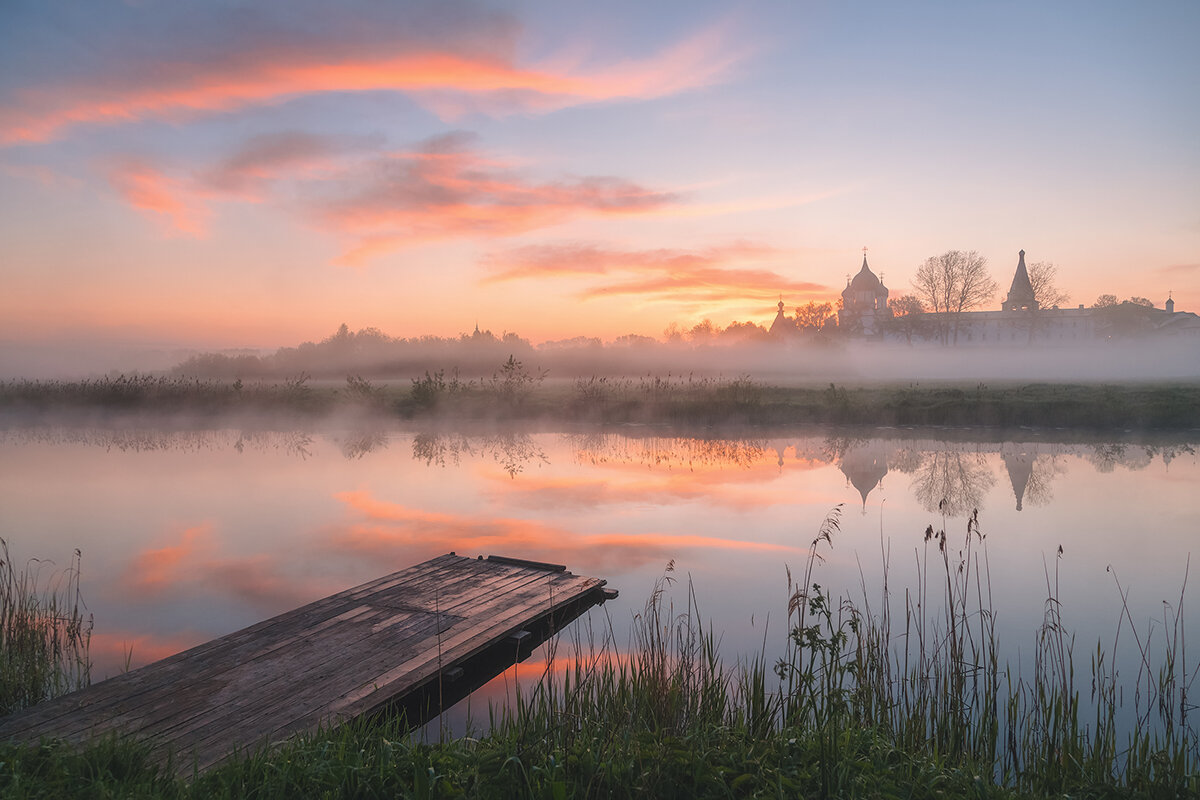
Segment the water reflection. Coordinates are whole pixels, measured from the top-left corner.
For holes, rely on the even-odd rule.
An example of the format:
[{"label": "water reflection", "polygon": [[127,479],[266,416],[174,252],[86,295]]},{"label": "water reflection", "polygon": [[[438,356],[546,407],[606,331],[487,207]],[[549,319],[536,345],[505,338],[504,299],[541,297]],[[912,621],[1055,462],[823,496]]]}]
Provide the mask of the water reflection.
[{"label": "water reflection", "polygon": [[746,469],[760,462],[766,452],[765,440],[754,438],[707,438],[632,434],[595,431],[586,433],[564,435],[563,440],[573,452],[576,462],[593,465],[609,463],[634,464],[667,469],[682,468],[693,470],[697,468],[725,467]]},{"label": "water reflection", "polygon": [[[0,428],[0,535],[17,542],[22,553],[53,558],[82,545],[89,606],[97,614],[96,654],[119,667],[123,643],[136,643],[134,662],[140,663],[449,550],[472,555],[496,553],[566,564],[575,572],[607,578],[637,610],[661,565],[676,558],[695,578],[731,654],[758,652],[764,637],[745,622],[786,602],[783,565],[800,565],[818,523],[835,504],[860,505],[864,513],[847,514],[827,569],[829,585],[858,585],[857,551],[871,581],[871,557],[888,539],[900,554],[917,547],[929,522],[952,531],[962,523],[938,521],[983,508],[996,578],[1014,626],[1041,619],[1039,554],[1065,544],[1076,605],[1099,617],[1098,629],[1111,633],[1105,566],[1119,561],[1139,588],[1161,586],[1160,571],[1185,562],[1200,518],[1193,488],[1200,477],[1192,443],[1077,442],[1011,441],[937,440],[930,432],[889,430],[882,435],[789,429],[752,429],[740,436],[686,435],[661,428],[545,432],[505,429],[413,429],[396,420],[365,424],[355,420],[338,429],[276,430],[245,425],[197,431],[124,427]],[[1128,531],[1143,525],[1139,504],[1162,510],[1153,544],[1130,552]],[[898,586],[911,559],[895,557],[893,578]],[[624,609],[608,607],[618,625]]]},{"label": "water reflection", "polygon": [[469,435],[458,433],[415,433],[412,444],[413,459],[432,466],[460,465],[462,458],[491,457],[512,479],[522,472],[531,463],[550,464],[545,452],[529,433],[512,432],[499,434]]},{"label": "water reflection", "polygon": [[388,447],[388,438],[386,432],[381,430],[364,430],[351,433],[343,438],[341,442],[341,452],[346,459],[361,459],[367,454]]}]

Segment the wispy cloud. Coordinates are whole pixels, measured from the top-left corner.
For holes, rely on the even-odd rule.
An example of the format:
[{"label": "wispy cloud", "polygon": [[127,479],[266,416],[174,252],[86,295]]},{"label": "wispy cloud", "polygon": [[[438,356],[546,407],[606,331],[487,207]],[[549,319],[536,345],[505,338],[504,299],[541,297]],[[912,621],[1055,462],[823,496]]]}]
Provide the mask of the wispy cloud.
[{"label": "wispy cloud", "polygon": [[[202,236],[211,201],[260,201],[273,198],[302,216],[308,224],[337,237],[345,246],[342,262],[357,265],[382,252],[417,243],[461,237],[490,238],[510,236],[556,225],[576,218],[639,215],[682,202],[674,193],[647,188],[627,179],[611,176],[566,177],[555,180],[543,180],[480,151],[472,135],[458,132],[433,137],[403,150],[385,150],[374,140],[344,140],[293,131],[250,139],[212,166],[169,172],[138,159],[123,159],[109,170],[110,183],[131,206],[161,217],[179,232]],[[285,200],[299,194],[303,200]]]},{"label": "wispy cloud", "polygon": [[1189,276],[1195,274],[1200,273],[1200,263],[1186,263],[1182,264],[1177,264],[1161,267],[1156,270],[1159,273],[1166,276]]},{"label": "wispy cloud", "polygon": [[271,104],[303,95],[375,91],[399,92],[446,116],[477,110],[493,114],[545,111],[589,102],[660,97],[720,82],[746,53],[731,46],[724,25],[711,26],[647,56],[632,58],[614,56],[578,64],[559,57],[536,64],[518,64],[514,42],[522,30],[513,19],[450,2],[441,9],[432,4],[371,22],[376,9],[364,9],[362,24],[354,24],[355,10],[316,7],[308,9],[327,30],[299,30],[293,17],[302,11],[246,9],[235,19],[219,14],[228,35],[218,39],[211,25],[193,32],[184,18],[166,19],[167,11],[160,11],[158,35],[176,49],[157,49],[135,37],[136,27],[123,39],[109,31],[110,48],[92,48],[87,70],[69,74],[31,75],[21,88],[0,98],[0,143],[47,141],[75,125],[127,123],[150,119],[177,119]]},{"label": "wispy cloud", "polygon": [[137,159],[122,159],[110,165],[108,172],[109,182],[126,203],[139,210],[149,213],[164,223],[165,229],[169,232],[199,237],[205,235],[208,210],[194,188],[187,182],[171,176],[156,167]]},{"label": "wispy cloud", "polygon": [[721,300],[730,296],[768,298],[782,292],[806,294],[828,291],[824,285],[788,277],[773,269],[742,266],[748,262],[778,262],[789,254],[765,245],[747,242],[734,243],[698,250],[676,249],[626,250],[587,244],[571,244],[528,246],[494,254],[486,260],[491,272],[483,279],[484,283],[529,279],[576,277],[589,278],[591,285],[578,292],[582,299],[620,295],[639,295],[674,301]]},{"label": "wispy cloud", "polygon": [[473,136],[458,133],[430,138],[411,151],[390,153],[362,164],[332,191],[341,193],[321,202],[316,214],[321,225],[339,232],[353,242],[344,259],[352,264],[379,250],[405,242],[424,241],[460,236],[504,237],[554,225],[582,216],[612,216],[641,214],[681,201],[674,194],[647,188],[626,179],[609,176],[589,176],[542,182],[488,158],[472,148]]},{"label": "wispy cloud", "polygon": [[320,178],[337,172],[340,168],[340,158],[348,153],[378,145],[370,140],[356,141],[296,131],[285,131],[252,137],[218,163],[196,175],[196,184],[212,192],[249,201],[261,201],[267,198],[275,181],[282,179]]}]

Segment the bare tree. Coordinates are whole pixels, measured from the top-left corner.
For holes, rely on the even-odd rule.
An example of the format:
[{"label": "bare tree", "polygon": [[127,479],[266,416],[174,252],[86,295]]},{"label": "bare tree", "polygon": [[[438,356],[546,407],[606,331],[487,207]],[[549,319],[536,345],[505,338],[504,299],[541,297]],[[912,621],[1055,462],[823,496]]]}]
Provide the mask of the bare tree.
[{"label": "bare tree", "polygon": [[832,304],[828,302],[818,303],[811,301],[807,304],[796,308],[796,324],[798,328],[818,334],[836,322]]},{"label": "bare tree", "polygon": [[951,250],[941,255],[928,258],[918,269],[912,283],[917,296],[931,312],[940,315],[942,344],[950,343],[952,329],[954,343],[957,343],[958,315],[983,304],[993,298],[999,289],[987,271],[987,260],[976,251],[963,251]]},{"label": "bare tree", "polygon": [[914,337],[925,338],[929,329],[925,306],[918,297],[908,294],[899,294],[888,299],[888,306],[892,313],[892,318],[888,323],[888,327],[904,336],[907,343],[911,344]]},{"label": "bare tree", "polygon": [[1041,309],[1045,309],[1063,306],[1070,300],[1070,295],[1056,285],[1057,273],[1057,266],[1051,262],[1035,262],[1028,265],[1027,272],[1033,291],[1035,300]]},{"label": "bare tree", "polygon": [[1092,308],[1108,308],[1118,305],[1118,298],[1113,294],[1106,293],[1100,295],[1092,306]]}]

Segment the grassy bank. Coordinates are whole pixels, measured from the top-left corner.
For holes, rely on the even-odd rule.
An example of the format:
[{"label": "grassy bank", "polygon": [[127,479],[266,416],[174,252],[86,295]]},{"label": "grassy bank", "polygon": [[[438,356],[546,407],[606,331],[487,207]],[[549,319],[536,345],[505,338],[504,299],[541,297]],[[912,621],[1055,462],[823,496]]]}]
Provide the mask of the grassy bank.
[{"label": "grassy bank", "polygon": [[[510,706],[494,710],[482,734],[432,743],[415,741],[396,720],[352,726],[290,743],[275,751],[249,754],[192,781],[178,781],[148,763],[137,744],[100,743],[80,753],[50,743],[36,747],[0,746],[0,793],[13,797],[104,796],[139,797],[690,797],[1116,797],[1179,798],[1200,796],[1200,746],[1194,725],[1197,666],[1188,660],[1182,616],[1186,583],[1154,642],[1125,613],[1113,647],[1129,651],[1132,670],[1119,681],[1115,656],[1098,647],[1089,653],[1090,676],[1077,679],[1073,638],[1062,626],[1054,569],[1047,569],[1045,617],[1031,645],[1032,666],[1001,664],[990,591],[985,538],[975,517],[961,534],[928,528],[918,547],[919,574],[916,585],[888,591],[886,552],[882,596],[835,596],[820,585],[820,565],[839,535],[839,509],[820,526],[806,562],[787,585],[787,648],[775,664],[760,656],[725,664],[691,587],[676,585],[670,565],[633,625],[632,641],[617,649],[611,631],[584,630],[546,654],[548,667]],[[1137,724],[1125,731],[1117,720],[1130,712]]]},{"label": "grassy bank", "polygon": [[0,716],[87,685],[91,679],[88,649],[92,622],[82,605],[79,583],[80,552],[76,551],[71,565],[63,571],[54,570],[54,565],[34,560],[20,567],[13,565],[6,540],[0,538]]},{"label": "grassy bank", "polygon": [[969,426],[1005,429],[1023,427],[1093,430],[1181,431],[1200,428],[1200,383],[1130,384],[1045,383],[990,385],[880,385],[801,387],[772,386],[746,377],[727,379],[672,375],[554,381],[510,358],[491,377],[464,380],[440,370],[406,382],[374,383],[352,375],[343,383],[314,384],[304,375],[277,383],[249,383],[170,377],[127,376],[75,382],[27,380],[0,382],[0,410],[20,414],[99,412],[206,415],[253,413],[317,416],[340,412],[363,413],[412,419],[483,420],[544,420],[592,424],[767,425]]}]

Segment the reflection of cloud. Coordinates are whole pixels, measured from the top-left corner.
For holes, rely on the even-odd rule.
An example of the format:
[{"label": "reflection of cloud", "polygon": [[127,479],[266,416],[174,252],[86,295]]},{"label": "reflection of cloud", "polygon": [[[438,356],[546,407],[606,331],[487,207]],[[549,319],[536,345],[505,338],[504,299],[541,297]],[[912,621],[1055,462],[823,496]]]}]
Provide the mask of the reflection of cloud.
[{"label": "reflection of cloud", "polygon": [[[516,28],[509,18],[447,3],[412,9],[388,19],[369,19],[370,13],[348,12],[334,18],[320,6],[273,19],[270,12],[247,8],[235,19],[224,19],[226,35],[218,39],[203,30],[175,29],[163,34],[177,45],[167,58],[145,42],[125,41],[96,52],[123,54],[87,64],[88,70],[58,78],[29,75],[22,89],[0,99],[0,142],[44,141],[77,124],[112,124],[225,112],[273,103],[304,95],[374,91],[400,92],[445,115],[482,110],[494,114],[550,110],[589,102],[660,97],[719,82],[742,56],[728,45],[725,28],[714,26],[648,57],[617,62],[518,64],[513,57]],[[322,27],[321,36],[305,28],[306,24]],[[153,20],[161,23],[169,11]]]},{"label": "reflection of cloud", "polygon": [[613,505],[664,505],[701,501],[710,506],[721,506],[746,510],[761,509],[788,501],[763,486],[763,492],[756,489],[779,478],[778,466],[765,463],[752,471],[722,474],[715,472],[673,472],[647,477],[644,471],[622,471],[605,479],[527,476],[518,482],[507,481],[496,475],[483,475],[492,478],[495,494],[503,497],[504,504],[537,509],[594,508]]},{"label": "reflection of cloud", "polygon": [[110,630],[102,632],[93,632],[89,644],[89,656],[93,663],[93,678],[116,675],[128,665],[131,669],[165,658],[202,643],[211,637],[198,632],[178,633],[169,637],[145,633],[132,633]]},{"label": "reflection of cloud", "polygon": [[778,258],[779,252],[767,246],[746,242],[736,242],[720,246],[696,250],[664,249],[633,251],[582,244],[528,246],[493,255],[490,260],[494,271],[484,279],[485,283],[523,279],[537,280],[552,277],[587,277],[601,280],[580,293],[583,299],[624,294],[647,294],[670,298],[698,299],[703,298],[727,299],[730,295],[772,297],[782,291],[806,294],[826,290],[821,284],[789,279],[772,270],[740,266],[746,263]]},{"label": "reflection of cloud", "polygon": [[667,560],[682,551],[698,548],[761,551],[793,551],[798,549],[781,545],[693,535],[633,534],[586,534],[538,522],[504,517],[479,517],[425,511],[379,500],[364,491],[338,493],[334,496],[362,519],[335,533],[335,543],[339,551],[349,550],[371,558],[399,560],[412,551],[437,541],[439,549],[467,553],[500,553],[571,564],[585,562],[600,567],[627,567]]},{"label": "reflection of cloud", "polygon": [[291,578],[280,574],[276,555],[263,554],[234,558],[216,557],[218,546],[210,523],[185,529],[180,533],[176,544],[144,551],[134,557],[120,585],[125,594],[146,601],[198,591],[218,594],[222,597],[229,597],[266,611],[276,611],[309,602],[319,595],[320,589],[309,583],[299,584]]},{"label": "reflection of cloud", "polygon": [[145,597],[156,597],[174,586],[176,579],[184,571],[185,561],[195,561],[199,553],[211,549],[212,525],[207,523],[182,530],[177,544],[145,551],[135,556],[122,584],[133,593]]}]

